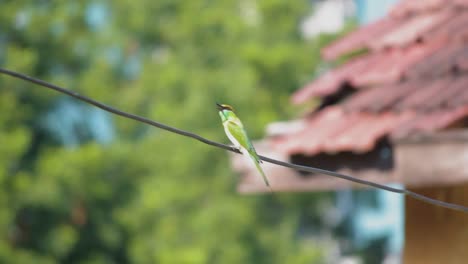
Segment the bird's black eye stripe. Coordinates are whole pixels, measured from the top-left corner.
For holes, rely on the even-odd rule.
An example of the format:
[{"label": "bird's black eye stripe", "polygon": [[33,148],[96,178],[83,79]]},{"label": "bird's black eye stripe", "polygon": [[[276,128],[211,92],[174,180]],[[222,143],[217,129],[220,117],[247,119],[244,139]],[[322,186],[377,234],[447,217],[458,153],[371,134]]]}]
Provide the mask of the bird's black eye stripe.
[{"label": "bird's black eye stripe", "polygon": [[233,107],[229,105],[216,103],[217,106],[219,110],[227,110],[234,111]]},{"label": "bird's black eye stripe", "polygon": [[221,105],[224,107],[222,108],[228,110],[233,111],[234,110],[232,106],[228,105]]}]

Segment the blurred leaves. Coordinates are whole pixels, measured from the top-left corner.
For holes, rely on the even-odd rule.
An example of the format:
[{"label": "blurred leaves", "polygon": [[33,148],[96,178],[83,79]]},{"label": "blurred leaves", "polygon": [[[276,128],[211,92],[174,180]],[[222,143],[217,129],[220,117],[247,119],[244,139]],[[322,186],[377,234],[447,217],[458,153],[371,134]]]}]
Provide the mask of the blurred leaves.
[{"label": "blurred leaves", "polygon": [[[0,75],[0,193],[0,263],[310,263],[320,259],[320,248],[306,239],[307,234],[301,232],[303,209],[314,210],[316,201],[324,196],[300,195],[294,196],[274,195],[241,196],[235,192],[236,177],[232,172],[225,152],[182,137],[122,118],[112,117],[116,136],[112,143],[103,145],[93,141],[83,141],[79,146],[63,144],[53,138],[55,134],[44,128],[43,120],[62,96],[37,86]],[[318,61],[323,40],[303,41],[297,31],[298,22],[310,9],[308,1],[209,1],[137,0],[99,1],[2,1],[0,12],[0,65],[64,86],[121,109],[197,133],[214,140],[227,142],[214,106],[215,101],[234,105],[252,137],[261,137],[266,123],[288,118],[295,112],[289,105],[289,95],[310,78]],[[67,113],[54,110],[65,118]]]}]

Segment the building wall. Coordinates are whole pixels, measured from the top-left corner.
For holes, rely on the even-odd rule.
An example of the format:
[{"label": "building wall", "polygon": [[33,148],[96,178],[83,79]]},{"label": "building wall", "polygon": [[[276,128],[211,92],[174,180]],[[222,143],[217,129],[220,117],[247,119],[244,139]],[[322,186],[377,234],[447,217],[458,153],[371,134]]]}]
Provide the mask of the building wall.
[{"label": "building wall", "polygon": [[398,0],[378,0],[380,1],[372,0],[355,0],[356,10],[358,20],[361,25],[370,23],[380,18],[387,13],[387,12],[392,6],[398,2]]}]

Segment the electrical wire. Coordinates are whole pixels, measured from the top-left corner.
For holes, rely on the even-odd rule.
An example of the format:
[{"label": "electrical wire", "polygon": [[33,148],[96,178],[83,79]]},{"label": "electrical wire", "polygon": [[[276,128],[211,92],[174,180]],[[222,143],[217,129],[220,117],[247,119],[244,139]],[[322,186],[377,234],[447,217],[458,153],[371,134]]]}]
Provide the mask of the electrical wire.
[{"label": "electrical wire", "polygon": [[[119,116],[134,120],[169,131],[176,134],[195,139],[203,143],[226,150],[240,154],[240,151],[234,147],[207,139],[194,133],[186,131],[176,128],[133,114],[122,111],[67,89],[30,76],[6,69],[0,68],[0,73],[1,73],[33,83],[56,91],[65,94]],[[259,155],[260,159],[267,162],[281,166],[286,167],[300,171],[322,174],[342,179],[383,190],[404,195],[421,201],[430,204],[467,213],[468,213],[468,207],[438,200],[404,189],[400,189],[361,179],[348,175],[313,167],[300,165],[277,160]]]}]

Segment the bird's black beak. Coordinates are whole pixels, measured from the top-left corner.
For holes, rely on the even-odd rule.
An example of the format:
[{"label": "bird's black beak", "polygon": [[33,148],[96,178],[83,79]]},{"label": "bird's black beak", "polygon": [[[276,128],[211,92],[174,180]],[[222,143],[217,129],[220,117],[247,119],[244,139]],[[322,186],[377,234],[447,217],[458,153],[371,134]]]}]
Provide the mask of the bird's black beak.
[{"label": "bird's black beak", "polygon": [[217,103],[216,102],[217,109],[220,111],[222,111],[224,108],[221,104]]}]

